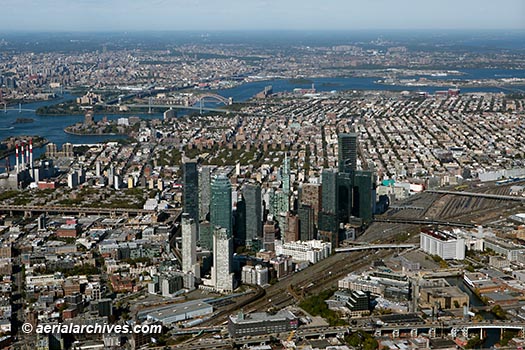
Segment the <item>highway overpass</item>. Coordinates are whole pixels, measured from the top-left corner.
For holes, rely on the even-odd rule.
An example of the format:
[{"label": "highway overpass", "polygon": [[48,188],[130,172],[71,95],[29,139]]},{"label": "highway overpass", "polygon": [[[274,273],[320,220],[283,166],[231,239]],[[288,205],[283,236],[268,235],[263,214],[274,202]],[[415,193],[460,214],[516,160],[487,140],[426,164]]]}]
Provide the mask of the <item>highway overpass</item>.
[{"label": "highway overpass", "polygon": [[471,223],[457,222],[451,221],[447,221],[428,219],[420,219],[398,218],[375,217],[373,221],[375,222],[392,223],[400,224],[423,225],[431,225],[446,226],[468,228],[474,228],[478,225]]},{"label": "highway overpass", "polygon": [[460,196],[475,197],[500,200],[509,201],[525,202],[525,196],[518,196],[502,195],[486,193],[468,192],[460,191],[438,190],[427,190],[424,192],[439,194]]},{"label": "highway overpass", "polygon": [[7,212],[11,215],[17,212],[22,213],[26,216],[31,216],[38,213],[72,215],[111,215],[109,216],[126,215],[131,216],[152,214],[157,213],[164,212],[171,215],[179,216],[181,212],[181,209],[168,209],[157,212],[153,210],[126,208],[109,208],[87,207],[79,207],[71,206],[67,207],[63,206],[43,206],[21,205],[0,205],[0,212]]},{"label": "highway overpass", "polygon": [[336,248],[335,251],[337,253],[342,253],[349,252],[366,250],[385,249],[405,249],[418,248],[418,245],[410,244],[373,244],[371,245],[360,245],[352,247],[344,247]]}]

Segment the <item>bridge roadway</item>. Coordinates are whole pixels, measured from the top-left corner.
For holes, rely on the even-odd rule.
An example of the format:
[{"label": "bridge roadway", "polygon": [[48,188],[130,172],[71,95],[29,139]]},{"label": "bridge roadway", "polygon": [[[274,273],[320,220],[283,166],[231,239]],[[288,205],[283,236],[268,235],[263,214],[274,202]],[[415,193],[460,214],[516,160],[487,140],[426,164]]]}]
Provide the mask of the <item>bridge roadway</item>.
[{"label": "bridge roadway", "polygon": [[511,201],[525,202],[525,196],[519,196],[501,195],[486,193],[467,192],[459,191],[437,190],[427,190],[424,192],[439,194],[444,194],[462,196],[475,197],[491,199]]},{"label": "bridge roadway", "polygon": [[[502,331],[508,329],[512,329],[520,331],[522,337],[525,336],[525,322],[493,321],[476,322],[454,321],[449,322],[413,323],[383,325],[382,327],[374,326],[345,326],[333,327],[329,326],[317,327],[299,327],[295,332],[294,339],[337,337],[361,330],[371,333],[378,337],[385,333],[391,333],[394,338],[400,337],[401,333],[409,333],[414,337],[424,331],[433,337],[438,336],[438,330],[446,330],[454,337],[460,334],[467,337],[470,330],[498,329]],[[214,349],[214,346],[253,345],[264,344],[275,339],[285,339],[282,337],[288,336],[289,332],[285,332],[230,339],[230,338],[218,340],[212,339],[203,339],[199,342],[194,344],[188,343],[172,347],[172,349]],[[202,333],[202,327],[193,330],[194,334]],[[214,329],[209,332],[217,332],[219,329]],[[190,331],[185,334],[193,333]]]},{"label": "bridge roadway", "polygon": [[360,245],[352,247],[336,248],[335,251],[337,253],[341,253],[357,251],[365,250],[382,249],[403,249],[418,248],[418,246],[413,244],[374,244],[370,245]]},{"label": "bridge roadway", "polygon": [[472,223],[465,223],[449,221],[444,221],[429,219],[420,219],[398,218],[387,218],[375,217],[373,221],[376,222],[392,223],[403,224],[426,225],[433,225],[446,226],[457,227],[470,228],[474,228],[477,226]]},{"label": "bridge roadway", "polygon": [[12,111],[17,111],[22,112],[22,111],[26,112],[24,111],[32,112],[36,112],[36,109],[19,108],[6,108],[1,110],[5,111],[3,112]]},{"label": "bridge roadway", "polygon": [[203,106],[202,108],[198,106],[184,106],[180,105],[158,104],[151,104],[153,105],[145,104],[128,104],[123,106],[134,108],[163,108],[170,109],[168,108],[179,109],[185,109],[201,111],[202,110],[214,112],[225,113],[229,113],[239,115],[259,117],[264,117],[267,115],[260,113],[245,112],[218,108],[209,107]]},{"label": "bridge roadway", "polygon": [[[72,214],[87,214],[110,215],[124,214],[131,215],[152,214],[158,211],[143,209],[121,208],[107,208],[85,207],[78,207],[70,206],[72,207],[56,206],[42,206],[20,205],[0,205],[0,212],[13,212],[36,213],[49,213]],[[181,211],[180,209],[166,209],[161,211],[173,215],[180,215]]]},{"label": "bridge roadway", "polygon": [[197,111],[203,110],[215,112],[222,112],[220,113],[230,112],[232,112],[226,109],[207,107],[203,106],[202,108],[197,106],[193,106],[173,105],[151,104],[152,105],[146,104],[128,104],[126,105],[122,105],[124,106],[132,108],[165,108],[170,109],[168,108],[178,109],[182,109],[199,110]]},{"label": "bridge roadway", "polygon": [[407,210],[411,209],[416,210],[425,210],[425,208],[423,207],[407,205],[394,205],[387,207],[390,209],[398,209]]},{"label": "bridge roadway", "polygon": [[[396,338],[400,336],[401,331],[409,331],[412,336],[417,336],[420,330],[426,330],[431,337],[435,337],[437,334],[437,330],[441,330],[441,332],[445,330],[450,330],[450,334],[453,338],[460,334],[467,338],[470,330],[479,330],[482,332],[487,329],[498,329],[502,332],[508,329],[519,330],[521,338],[525,336],[525,322],[493,321],[476,322],[452,321],[448,323],[444,322],[434,322],[430,324],[412,324],[412,323],[392,325],[385,325],[379,328],[375,328],[373,331],[375,336],[382,336],[383,331],[392,333],[392,337]],[[371,331],[371,329],[369,328],[364,331]]]},{"label": "bridge roadway", "polygon": [[520,331],[523,338],[525,335],[525,322],[493,321],[476,322],[454,321],[449,322],[415,323],[393,324],[387,324],[382,326],[340,327],[326,327],[300,328],[296,331],[295,336],[300,338],[333,336],[342,335],[360,330],[363,330],[369,333],[374,333],[375,336],[382,336],[383,332],[392,333],[393,337],[395,338],[400,336],[401,331],[409,332],[413,336],[417,336],[418,332],[425,330],[430,335],[436,335],[438,330],[447,330],[454,337],[461,333],[463,336],[468,337],[468,331],[473,330],[498,329],[502,331],[508,329],[512,329]]}]

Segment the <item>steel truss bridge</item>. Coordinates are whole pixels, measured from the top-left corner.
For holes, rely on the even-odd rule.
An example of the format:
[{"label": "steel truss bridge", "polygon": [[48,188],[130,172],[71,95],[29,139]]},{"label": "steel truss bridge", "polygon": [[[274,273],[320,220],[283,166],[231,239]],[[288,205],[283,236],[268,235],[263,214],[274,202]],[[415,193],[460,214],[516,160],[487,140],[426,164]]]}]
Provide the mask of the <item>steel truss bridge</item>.
[{"label": "steel truss bridge", "polygon": [[187,100],[187,103],[183,104],[169,103],[173,101],[167,99],[163,99],[158,101],[150,97],[147,104],[142,103],[136,104],[128,104],[122,105],[127,107],[136,108],[148,108],[148,112],[151,113],[152,109],[156,107],[159,108],[188,109],[199,110],[201,114],[203,110],[210,111],[224,112],[224,110],[219,108],[207,107],[203,104],[206,102],[213,102],[220,103],[226,106],[233,104],[233,98],[227,98],[217,94],[207,93],[198,95]]}]

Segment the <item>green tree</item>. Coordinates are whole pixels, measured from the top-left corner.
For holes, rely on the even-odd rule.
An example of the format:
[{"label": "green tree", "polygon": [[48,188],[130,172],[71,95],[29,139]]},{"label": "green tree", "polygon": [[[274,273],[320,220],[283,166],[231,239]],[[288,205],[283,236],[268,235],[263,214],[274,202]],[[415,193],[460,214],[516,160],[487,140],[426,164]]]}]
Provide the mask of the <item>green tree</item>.
[{"label": "green tree", "polygon": [[377,349],[379,345],[377,341],[369,334],[361,330],[357,331],[357,332],[353,333],[345,338],[347,345],[365,350],[372,350]]},{"label": "green tree", "polygon": [[479,336],[472,337],[474,338],[469,339],[465,347],[467,349],[480,348],[478,347],[482,346],[483,342],[480,338]]},{"label": "green tree", "polygon": [[491,309],[491,313],[493,313],[497,319],[504,320],[506,319],[506,313],[500,305],[496,305]]}]

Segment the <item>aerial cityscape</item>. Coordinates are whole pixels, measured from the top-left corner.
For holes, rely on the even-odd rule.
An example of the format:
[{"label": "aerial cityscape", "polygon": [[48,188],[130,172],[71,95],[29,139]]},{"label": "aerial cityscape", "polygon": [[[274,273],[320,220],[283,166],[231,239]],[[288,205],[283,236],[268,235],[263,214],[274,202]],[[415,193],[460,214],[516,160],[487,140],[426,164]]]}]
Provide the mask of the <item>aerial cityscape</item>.
[{"label": "aerial cityscape", "polygon": [[423,3],[410,0],[316,4],[310,1],[158,1],[64,1],[35,8],[33,0],[6,1],[7,17],[0,29],[0,349],[191,349],[313,350],[522,349],[525,345],[525,5],[518,0]]}]

